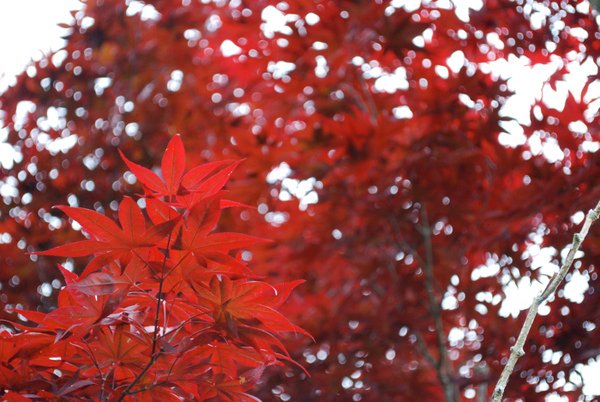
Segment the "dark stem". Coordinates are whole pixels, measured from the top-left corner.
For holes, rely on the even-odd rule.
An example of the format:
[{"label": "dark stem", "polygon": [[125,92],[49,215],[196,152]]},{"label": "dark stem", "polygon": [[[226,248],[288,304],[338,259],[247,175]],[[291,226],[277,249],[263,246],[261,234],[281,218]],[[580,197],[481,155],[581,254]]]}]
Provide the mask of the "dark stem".
[{"label": "dark stem", "polygon": [[151,358],[147,365],[143,369],[127,387],[123,392],[117,401],[118,402],[122,401],[126,396],[132,393],[131,390],[136,385],[152,366],[157,359],[159,354],[156,351],[158,344],[158,337],[161,305],[164,299],[163,294],[163,289],[165,274],[166,263],[169,257],[169,249],[172,236],[172,231],[168,237],[165,252],[161,268],[161,272],[157,297],[156,310],[154,320],[154,329],[152,341]]},{"label": "dark stem", "polygon": [[98,362],[95,356],[86,339],[84,338],[83,337],[83,341],[86,346],[87,350],[94,365],[98,371],[102,380],[102,383],[100,393],[100,401],[102,401],[106,400],[105,392],[106,376],[103,374]]},{"label": "dark stem", "polygon": [[433,249],[432,245],[431,230],[425,208],[423,205],[422,214],[422,225],[420,229],[424,241],[425,255],[425,263],[423,268],[425,276],[425,285],[428,301],[430,314],[433,318],[439,356],[436,366],[437,375],[443,386],[445,398],[446,402],[457,402],[457,391],[453,380],[452,369],[448,357],[445,335],[441,313],[441,301],[437,300],[434,287],[433,258]]}]

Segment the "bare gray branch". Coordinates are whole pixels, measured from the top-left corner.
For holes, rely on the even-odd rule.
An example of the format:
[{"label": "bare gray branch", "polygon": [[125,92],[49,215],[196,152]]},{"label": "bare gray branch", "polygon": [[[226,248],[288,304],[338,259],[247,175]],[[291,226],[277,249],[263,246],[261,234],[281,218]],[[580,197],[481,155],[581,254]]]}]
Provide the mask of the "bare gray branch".
[{"label": "bare gray branch", "polygon": [[501,402],[506,387],[510,376],[513,372],[518,359],[524,355],[524,345],[534,321],[537,315],[539,306],[550,296],[554,293],[570,269],[581,244],[587,235],[592,224],[595,221],[600,217],[600,201],[595,208],[589,211],[587,215],[583,226],[580,232],[574,235],[568,255],[558,273],[557,272],[546,287],[534,300],[528,311],[526,318],[515,344],[510,350],[511,352],[508,361],[503,370],[494,391],[492,398],[492,402]]}]

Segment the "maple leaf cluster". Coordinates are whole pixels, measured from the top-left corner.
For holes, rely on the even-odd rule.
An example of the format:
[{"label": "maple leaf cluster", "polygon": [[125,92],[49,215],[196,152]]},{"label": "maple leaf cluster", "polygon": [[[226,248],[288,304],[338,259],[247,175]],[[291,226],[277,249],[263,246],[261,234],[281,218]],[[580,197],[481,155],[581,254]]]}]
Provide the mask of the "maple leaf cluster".
[{"label": "maple leaf cluster", "polygon": [[[238,163],[229,161],[204,164],[186,171],[183,143],[178,135],[170,141],[162,159],[162,179],[152,171],[123,158],[143,186],[145,195],[137,201],[125,196],[118,208],[118,223],[95,211],[71,207],[58,208],[81,226],[88,239],[56,247],[36,254],[63,257],[93,256],[79,276],[59,264],[65,283],[58,296],[58,307],[49,313],[17,310],[34,327],[8,322],[0,332],[0,394],[5,401],[35,400],[139,400],[172,401],[187,400],[252,401],[257,399],[246,393],[260,378],[265,367],[292,361],[277,335],[284,332],[307,334],[277,311],[300,281],[271,285],[259,279],[248,267],[241,254],[232,257],[232,251],[246,248],[263,240],[239,233],[215,232],[223,209],[243,206],[224,198],[224,186]],[[138,205],[142,200],[148,217]]]}]

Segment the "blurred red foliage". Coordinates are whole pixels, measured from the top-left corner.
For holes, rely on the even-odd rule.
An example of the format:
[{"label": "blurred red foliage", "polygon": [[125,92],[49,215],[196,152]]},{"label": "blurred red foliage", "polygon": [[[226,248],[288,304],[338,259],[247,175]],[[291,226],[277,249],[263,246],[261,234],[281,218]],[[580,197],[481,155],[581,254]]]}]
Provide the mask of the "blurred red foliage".
[{"label": "blurred red foliage", "polygon": [[[555,264],[574,224],[571,216],[592,206],[600,197],[600,160],[594,152],[599,138],[595,73],[580,76],[584,97],[573,91],[562,110],[552,109],[540,94],[533,102],[529,125],[517,122],[502,109],[512,93],[506,76],[497,76],[494,61],[503,60],[551,69],[544,87],[550,97],[579,62],[596,66],[600,53],[597,15],[587,1],[484,1],[476,11],[456,2],[350,1],[220,1],[160,0],[156,1],[88,0],[68,31],[66,48],[31,66],[1,98],[6,138],[18,153],[14,166],[2,169],[3,192],[1,262],[2,299],[8,306],[49,311],[55,307],[57,289],[64,284],[52,266],[61,259],[25,255],[23,251],[44,250],[76,239],[62,214],[49,208],[64,202],[117,216],[121,194],[140,189],[131,173],[121,174],[118,147],[134,162],[159,170],[162,153],[173,134],[183,133],[190,164],[246,159],[233,175],[226,197],[258,208],[258,212],[226,210],[218,227],[275,240],[245,253],[254,268],[270,282],[305,280],[282,309],[284,315],[316,337],[286,340],[291,356],[307,367],[310,377],[294,366],[267,371],[253,392],[266,400],[351,401],[460,400],[491,392],[521,320],[499,316],[507,285],[545,278],[533,263],[532,250],[553,246]],[[505,396],[537,401],[552,391],[575,398],[583,392],[574,367],[598,355],[598,264],[600,232],[593,228],[578,270],[589,286],[582,304],[560,291],[549,313],[537,320],[526,352]],[[549,161],[538,144],[558,145],[560,157]],[[154,186],[137,175],[147,189]],[[78,273],[83,267],[69,260]]]}]

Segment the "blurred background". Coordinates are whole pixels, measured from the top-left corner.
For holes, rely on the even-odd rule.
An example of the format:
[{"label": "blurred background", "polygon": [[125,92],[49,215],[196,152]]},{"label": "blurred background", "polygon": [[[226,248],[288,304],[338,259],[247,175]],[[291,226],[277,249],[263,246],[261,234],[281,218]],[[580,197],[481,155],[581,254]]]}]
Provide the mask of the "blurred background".
[{"label": "blurred background", "polygon": [[[14,317],[15,306],[50,311],[61,285],[55,262],[79,271],[84,262],[27,256],[26,251],[44,249],[79,238],[78,229],[50,207],[59,204],[82,206],[113,214],[121,194],[140,191],[134,176],[125,171],[116,151],[119,147],[139,163],[156,166],[171,135],[181,133],[192,162],[246,158],[230,188],[232,197],[258,209],[229,215],[225,226],[276,240],[271,247],[251,251],[253,268],[276,281],[306,279],[286,307],[286,314],[316,337],[316,343],[292,335],[287,343],[295,358],[307,368],[310,378],[291,366],[268,374],[256,392],[266,400],[323,401],[487,400],[523,318],[517,318],[557,269],[583,213],[600,199],[598,139],[600,37],[597,12],[589,1],[306,1],[226,1],[162,0],[151,2],[114,0],[56,1],[0,2],[0,161],[2,168],[0,179],[0,290],[4,317]],[[600,231],[594,228],[577,259],[577,267],[535,324],[527,351],[509,385],[507,397],[523,400],[591,400],[600,393],[598,374],[598,263]]]}]

